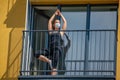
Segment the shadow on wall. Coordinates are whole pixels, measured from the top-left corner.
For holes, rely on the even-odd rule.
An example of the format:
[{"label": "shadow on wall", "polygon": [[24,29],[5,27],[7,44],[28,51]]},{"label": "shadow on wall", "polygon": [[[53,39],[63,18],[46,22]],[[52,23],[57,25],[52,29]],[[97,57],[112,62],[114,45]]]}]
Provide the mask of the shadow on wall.
[{"label": "shadow on wall", "polygon": [[[3,22],[7,25],[7,28],[11,28],[11,30],[9,34],[9,39],[8,50],[7,65],[6,71],[1,78],[1,80],[17,80],[17,78],[19,74],[20,66],[20,62],[22,50],[22,30],[24,29],[25,25],[25,14],[26,4],[26,0],[16,0],[15,4],[13,5],[12,6],[11,11],[10,9],[7,15],[7,19]],[[13,0],[8,0],[8,7],[9,9],[10,2]]]},{"label": "shadow on wall", "polygon": [[13,28],[9,34],[9,39],[8,52],[7,63],[7,67],[6,71],[2,77],[1,79],[10,80],[16,80],[19,73],[20,65],[20,61],[22,49],[21,46],[22,48],[22,36],[21,32],[22,34],[21,30],[17,30],[17,28]]},{"label": "shadow on wall", "polygon": [[[12,27],[19,28],[23,28],[25,25],[25,14],[26,4],[26,0],[16,0],[15,4],[13,4],[11,9],[9,11],[7,15],[7,19],[3,22],[7,25],[8,28],[14,28]],[[10,6],[9,5],[13,3],[9,3],[15,0],[8,0],[8,10]]]}]

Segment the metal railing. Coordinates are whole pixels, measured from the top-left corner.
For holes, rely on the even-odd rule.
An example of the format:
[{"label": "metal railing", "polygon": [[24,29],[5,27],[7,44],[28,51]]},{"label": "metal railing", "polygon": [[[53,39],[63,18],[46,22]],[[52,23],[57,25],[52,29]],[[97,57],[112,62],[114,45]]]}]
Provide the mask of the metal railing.
[{"label": "metal railing", "polygon": [[[58,63],[58,71],[57,69],[58,75],[62,75],[67,76],[65,75],[72,76],[110,76],[115,76],[116,68],[116,46],[117,40],[116,36],[117,36],[116,30],[65,30],[67,31],[63,31],[67,34],[68,37],[66,39],[65,34],[62,38],[65,46],[69,43],[68,52],[67,50],[65,56],[64,54],[65,52],[62,53],[62,54],[64,58],[62,58],[58,61],[62,63]],[[43,48],[45,48],[49,50],[48,48],[49,42],[49,37],[48,33],[53,31],[43,30],[29,30],[27,31],[23,31],[23,51],[21,65],[21,69],[20,74],[25,76],[25,75],[29,76],[30,75],[50,75],[51,70],[50,69],[49,64],[41,61],[35,57],[34,56],[35,52]],[[68,40],[69,38],[69,42]]]}]

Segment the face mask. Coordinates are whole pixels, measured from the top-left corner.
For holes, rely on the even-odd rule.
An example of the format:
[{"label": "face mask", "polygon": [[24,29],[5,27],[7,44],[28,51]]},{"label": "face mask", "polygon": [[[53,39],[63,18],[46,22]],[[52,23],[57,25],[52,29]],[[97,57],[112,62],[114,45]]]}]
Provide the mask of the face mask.
[{"label": "face mask", "polygon": [[55,27],[60,28],[60,23],[55,23]]}]

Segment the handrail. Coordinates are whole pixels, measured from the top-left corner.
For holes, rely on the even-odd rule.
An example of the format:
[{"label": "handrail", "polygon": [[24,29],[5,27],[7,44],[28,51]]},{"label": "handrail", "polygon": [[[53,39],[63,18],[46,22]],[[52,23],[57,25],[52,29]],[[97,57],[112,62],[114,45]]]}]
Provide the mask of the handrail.
[{"label": "handrail", "polygon": [[[75,32],[76,31],[118,31],[115,29],[91,29],[89,30],[60,30],[61,31],[70,32],[71,31]],[[23,30],[23,32],[47,32],[58,31],[58,30]]]}]

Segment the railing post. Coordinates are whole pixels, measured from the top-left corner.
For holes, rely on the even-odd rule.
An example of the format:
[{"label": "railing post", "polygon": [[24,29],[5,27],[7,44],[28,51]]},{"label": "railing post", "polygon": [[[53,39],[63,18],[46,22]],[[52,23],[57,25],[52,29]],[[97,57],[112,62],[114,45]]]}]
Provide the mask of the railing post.
[{"label": "railing post", "polygon": [[22,49],[21,60],[20,73],[20,75],[22,75],[22,71],[21,73],[22,70],[23,62],[23,57],[24,45],[24,30],[22,33]]},{"label": "railing post", "polygon": [[87,17],[86,22],[86,30],[85,43],[85,53],[84,57],[85,55],[84,61],[85,59],[84,64],[84,72],[85,70],[84,75],[87,75],[89,73],[85,71],[89,70],[88,69],[88,62],[89,48],[89,36],[90,22],[90,5],[88,3],[87,8],[87,15],[86,19]]},{"label": "railing post", "polygon": [[117,54],[117,31],[118,30],[114,31],[115,36],[114,43],[115,41],[114,48],[114,74],[116,77],[116,66],[117,56],[116,52]]},{"label": "railing post", "polygon": [[[25,68],[26,61],[24,60],[28,60],[26,58],[26,47],[27,43],[26,45],[27,41],[26,37],[27,35],[25,31],[23,31],[23,41],[21,42],[23,42],[22,46],[22,50],[21,63],[22,61],[21,66],[21,71],[27,70]],[[25,73],[22,73],[22,75],[25,75]]]}]

